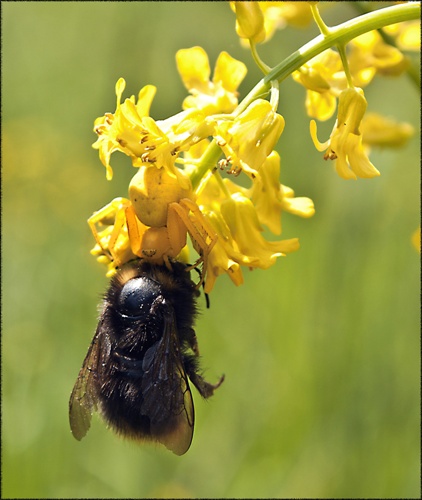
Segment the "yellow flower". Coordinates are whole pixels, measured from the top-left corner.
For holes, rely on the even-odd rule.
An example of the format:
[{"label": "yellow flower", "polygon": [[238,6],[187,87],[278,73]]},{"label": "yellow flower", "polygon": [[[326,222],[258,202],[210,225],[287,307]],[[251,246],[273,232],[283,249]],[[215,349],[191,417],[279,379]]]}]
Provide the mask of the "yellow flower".
[{"label": "yellow flower", "polygon": [[311,217],[315,211],[313,203],[310,198],[302,197],[294,197],[294,191],[290,188],[279,183],[280,171],[280,158],[277,152],[273,151],[267,158],[260,169],[260,175],[253,182],[252,188],[247,192],[254,205],[260,223],[266,225],[273,234],[281,235],[281,215],[282,211],[289,212],[302,217]]},{"label": "yellow flower", "polygon": [[204,293],[210,293],[214,286],[217,277],[224,273],[228,275],[232,281],[237,286],[243,284],[243,276],[240,265],[243,257],[234,247],[235,245],[229,229],[220,212],[215,212],[211,210],[207,210],[203,209],[203,214],[211,224],[218,236],[217,241],[210,253],[208,257],[208,265],[207,278],[204,287]]},{"label": "yellow flower", "polygon": [[371,31],[360,36],[354,39],[350,42],[350,52],[348,58],[349,66],[354,85],[362,87],[370,83],[376,73],[386,76],[396,76],[402,74],[408,66],[408,62],[402,53],[396,48],[385,43],[382,39],[381,35],[376,31]]},{"label": "yellow flower", "polygon": [[366,109],[367,105],[362,89],[356,88],[348,88],[340,94],[337,120],[329,140],[323,144],[318,141],[316,134],[316,122],[312,120],[310,126],[311,136],[316,147],[320,152],[327,148],[324,159],[336,160],[336,169],[338,174],[344,179],[369,178],[380,175],[379,172],[369,160],[364,151],[362,144],[362,136],[360,130],[360,125]]},{"label": "yellow flower", "polygon": [[[241,267],[265,269],[273,264],[278,257],[299,248],[298,239],[285,240],[272,242],[266,240],[262,235],[261,216],[274,228],[277,224],[276,220],[280,218],[281,209],[305,215],[305,203],[300,203],[292,210],[295,202],[289,204],[288,199],[292,200],[294,195],[293,191],[277,183],[279,198],[272,198],[273,194],[268,193],[271,200],[266,206],[263,197],[258,196],[258,207],[255,207],[249,197],[253,192],[258,193],[260,188],[247,189],[237,185],[229,179],[220,179],[217,172],[209,178],[205,187],[198,196],[197,202],[203,214],[211,224],[218,237],[217,241],[208,258],[208,270],[205,291],[209,292],[213,288],[216,278],[225,272],[235,284],[239,285],[243,283]],[[279,162],[278,154],[274,152],[270,157],[269,164],[276,163],[275,171]],[[312,200],[309,201],[313,210]],[[264,175],[264,180],[269,176]]]},{"label": "yellow flower", "polygon": [[421,43],[421,28],[420,21],[412,21],[402,22],[397,24],[386,26],[382,29],[389,35],[395,37],[397,45],[401,50],[416,51],[420,51]]},{"label": "yellow flower", "polygon": [[117,105],[115,114],[107,113],[102,117],[97,118],[94,123],[94,131],[98,134],[98,139],[93,145],[94,149],[98,149],[99,153],[100,159],[106,168],[107,179],[111,179],[113,174],[110,164],[110,160],[111,154],[115,151],[120,151],[128,155],[136,158],[144,153],[144,149],[139,142],[140,137],[144,132],[142,125],[142,118],[148,116],[150,107],[156,91],[155,87],[150,85],[146,86],[139,92],[138,99],[138,104],[134,104],[135,98],[126,99],[125,103],[121,104],[121,97],[126,84],[123,78],[120,78],[116,84]]},{"label": "yellow flower", "polygon": [[[128,199],[122,198],[117,198],[101,209],[92,216],[89,221],[97,242],[90,252],[92,255],[96,256],[98,262],[107,265],[108,270],[106,276],[110,277],[115,273],[116,267],[135,258],[135,254],[132,252],[127,229],[124,219],[124,207],[130,203]],[[117,235],[115,231],[116,226],[120,227]]]},{"label": "yellow flower", "polygon": [[313,18],[311,10],[308,2],[301,2],[295,1],[291,2],[287,1],[261,1],[259,4],[264,14],[266,37],[266,42],[272,37],[275,30],[284,28],[288,25],[297,28],[302,28],[307,27]]},{"label": "yellow flower", "polygon": [[305,197],[295,197],[294,192],[291,188],[283,185],[281,185],[282,199],[282,205],[281,207],[283,211],[305,218],[312,217],[315,213],[314,203],[311,198]]},{"label": "yellow flower", "polygon": [[229,2],[236,15],[236,32],[240,38],[249,39],[256,43],[264,41],[266,35],[264,27],[264,18],[259,2],[252,1],[248,2],[238,1]]},{"label": "yellow flower", "polygon": [[276,144],[284,128],[284,118],[275,112],[268,101],[261,99],[257,99],[242,113],[232,121],[220,121],[216,126],[215,133],[215,137],[226,157],[226,163],[230,165],[229,172],[238,175],[242,170],[253,179],[256,176],[261,166]]},{"label": "yellow flower", "polygon": [[[341,92],[347,88],[347,81],[340,55],[332,49],[328,49],[312,59],[292,74],[293,79],[304,86],[307,90],[306,101],[307,114],[311,117],[323,121],[329,119],[335,112],[337,99]],[[361,87],[368,85],[377,73],[384,75],[399,75],[407,68],[407,62],[402,53],[397,49],[384,43],[381,37],[376,31],[372,31],[356,38],[349,43],[349,52],[348,59],[349,69],[354,86]]]},{"label": "yellow flower", "polygon": [[238,103],[237,95],[237,89],[247,73],[247,69],[244,63],[233,58],[226,52],[221,52],[217,60],[212,81],[210,81],[210,67],[208,57],[205,51],[200,47],[194,47],[192,48],[179,50],[176,55],[177,68],[185,86],[192,95],[186,98],[183,103],[183,109],[195,108],[202,111],[205,115],[209,115],[219,113],[231,113],[236,107]]},{"label": "yellow flower", "polygon": [[298,249],[299,245],[298,239],[294,238],[289,240],[271,241],[267,241],[261,234],[262,230],[254,207],[252,201],[241,193],[236,193],[221,203],[221,213],[229,229],[233,239],[236,244],[236,248],[242,255],[241,263],[249,267],[265,269],[273,265],[277,257],[282,256]]},{"label": "yellow flower", "polygon": [[[122,232],[114,249],[115,254],[119,261],[120,262],[125,263],[135,258],[136,258],[131,249],[129,239],[126,232]],[[114,275],[116,271],[116,262],[110,258],[97,243],[90,251],[91,255],[96,256],[97,260],[101,264],[105,264],[107,267],[106,277],[110,277]],[[101,233],[101,239],[105,245],[110,238],[113,227],[109,227]]]},{"label": "yellow flower", "polygon": [[237,191],[220,203],[214,203],[213,209],[208,209],[201,206],[201,211],[210,223],[218,236],[217,242],[209,254],[207,278],[204,289],[207,294],[213,289],[216,279],[219,275],[226,273],[237,287],[244,282],[241,267],[266,269],[275,263],[275,259],[299,248],[298,238],[271,242],[265,240],[261,233],[261,229],[255,209],[251,201],[241,192]]},{"label": "yellow flower", "polygon": [[405,122],[397,122],[376,113],[367,113],[364,117],[361,124],[361,129],[363,144],[367,146],[397,147],[401,147],[405,145],[409,139],[414,133],[414,128],[409,124]]},{"label": "yellow flower", "polygon": [[125,81],[121,77],[116,85],[117,105],[115,114],[108,113],[95,121],[94,130],[98,135],[97,141],[93,144],[94,148],[99,150],[100,159],[106,167],[107,179],[111,179],[113,174],[110,164],[111,154],[116,151],[121,151],[132,159],[133,166],[138,167],[156,164],[159,168],[164,167],[171,173],[175,172],[174,161],[179,152],[187,149],[209,135],[212,129],[205,121],[203,113],[195,109],[182,112],[167,119],[157,122],[148,116],[150,106],[156,90],[154,86],[146,86],[139,92],[137,104],[134,96],[121,103],[121,97],[125,87]]},{"label": "yellow flower", "polygon": [[306,109],[309,116],[322,121],[329,119],[335,113],[337,102],[337,98],[340,94],[347,86],[347,82],[339,54],[333,50],[328,49],[312,59],[292,74],[293,79],[304,86],[307,90],[306,99]]},{"label": "yellow flower", "polygon": [[312,19],[312,12],[307,2],[289,1],[256,1],[244,2],[240,1],[238,2],[230,2],[230,6],[236,14],[236,31],[241,38],[251,39],[256,43],[264,43],[271,39],[276,30],[282,29],[289,25],[298,28],[307,27]]}]

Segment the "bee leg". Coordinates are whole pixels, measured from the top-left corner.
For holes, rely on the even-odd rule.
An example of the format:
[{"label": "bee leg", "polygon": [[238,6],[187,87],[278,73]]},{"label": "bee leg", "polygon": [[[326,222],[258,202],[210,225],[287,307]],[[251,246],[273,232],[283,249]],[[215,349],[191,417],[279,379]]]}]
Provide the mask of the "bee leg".
[{"label": "bee leg", "polygon": [[168,270],[172,272],[173,270],[171,263],[168,256],[167,255],[163,255],[163,257],[164,263]]},{"label": "bee leg", "polygon": [[190,372],[192,373],[187,372],[191,381],[203,398],[208,398],[213,395],[214,391],[221,385],[224,380],[225,376],[223,374],[217,384],[211,384],[203,379],[204,378],[195,371]]},{"label": "bee leg", "polygon": [[197,358],[199,355],[199,348],[196,334],[194,330],[194,329],[191,328],[189,331],[189,335],[187,339],[190,349],[191,348]]}]

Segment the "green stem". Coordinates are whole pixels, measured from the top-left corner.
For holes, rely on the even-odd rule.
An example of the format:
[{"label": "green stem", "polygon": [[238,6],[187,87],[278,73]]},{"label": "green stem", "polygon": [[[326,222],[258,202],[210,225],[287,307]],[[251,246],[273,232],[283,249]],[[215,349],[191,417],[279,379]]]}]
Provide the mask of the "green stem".
[{"label": "green stem", "polygon": [[224,194],[227,198],[230,198],[230,193],[227,187],[224,183],[219,171],[215,171],[213,175],[215,176],[220,188]]},{"label": "green stem", "polygon": [[264,75],[268,74],[271,69],[271,68],[262,61],[257,52],[256,47],[256,43],[251,40],[249,40],[250,47],[251,53],[255,62]]},{"label": "green stem", "polygon": [[329,34],[329,29],[323,20],[319,12],[318,8],[316,4],[311,4],[310,6],[313,17],[321,33],[321,34],[325,36]]},{"label": "green stem", "polygon": [[[326,35],[320,35],[296,51],[276,66],[254,87],[233,112],[232,117],[238,116],[257,98],[268,95],[273,80],[281,82],[308,61],[324,51],[334,46],[345,45],[353,39],[367,32],[378,29],[388,25],[420,18],[421,10],[420,3],[412,2],[413,3],[402,4],[377,10],[345,22],[335,27],[330,27]],[[209,168],[213,168],[221,155],[221,150],[214,139],[204,154],[197,169],[191,177],[194,190],[198,184]]]},{"label": "green stem", "polygon": [[215,166],[221,155],[221,150],[217,143],[215,138],[209,145],[204,154],[202,155],[201,160],[196,169],[190,174],[190,178],[194,192],[199,185],[201,180],[208,170],[212,170]]},{"label": "green stem", "polygon": [[342,61],[344,71],[347,79],[349,89],[354,87],[351,74],[350,71],[346,53],[345,47],[346,46],[338,44],[337,47],[339,53]]}]

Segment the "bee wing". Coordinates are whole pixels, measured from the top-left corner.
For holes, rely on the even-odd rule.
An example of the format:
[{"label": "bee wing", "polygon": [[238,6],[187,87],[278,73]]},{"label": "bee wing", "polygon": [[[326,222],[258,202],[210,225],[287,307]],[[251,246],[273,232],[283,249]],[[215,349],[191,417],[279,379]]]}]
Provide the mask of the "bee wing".
[{"label": "bee wing", "polygon": [[69,418],[71,430],[73,435],[77,440],[81,440],[86,434],[90,427],[91,419],[93,412],[97,410],[97,396],[96,385],[100,363],[104,355],[101,349],[103,333],[103,318],[99,323],[94,337],[89,348],[71,394],[69,402]]},{"label": "bee wing", "polygon": [[150,420],[150,429],[152,438],[160,442],[177,455],[183,455],[189,448],[193,437],[194,419],[194,409],[192,396],[184,366],[177,333],[173,308],[164,302],[163,306],[164,314],[164,330],[162,338],[146,352],[143,364],[144,374],[142,384],[142,391],[144,398],[141,411],[143,415],[148,416]]}]

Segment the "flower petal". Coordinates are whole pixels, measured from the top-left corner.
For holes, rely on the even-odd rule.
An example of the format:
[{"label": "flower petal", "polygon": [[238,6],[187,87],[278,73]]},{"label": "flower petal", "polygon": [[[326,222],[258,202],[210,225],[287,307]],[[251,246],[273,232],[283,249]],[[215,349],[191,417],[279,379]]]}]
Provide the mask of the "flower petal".
[{"label": "flower petal", "polygon": [[180,49],[176,54],[176,61],[178,70],[184,84],[188,90],[195,89],[200,90],[207,86],[209,81],[211,71],[208,57],[205,51],[202,47],[196,46],[188,49]]},{"label": "flower petal", "polygon": [[221,82],[224,89],[231,92],[235,92],[247,73],[247,68],[244,63],[230,56],[227,52],[223,51],[218,57],[214,72],[213,81],[214,83]]}]

